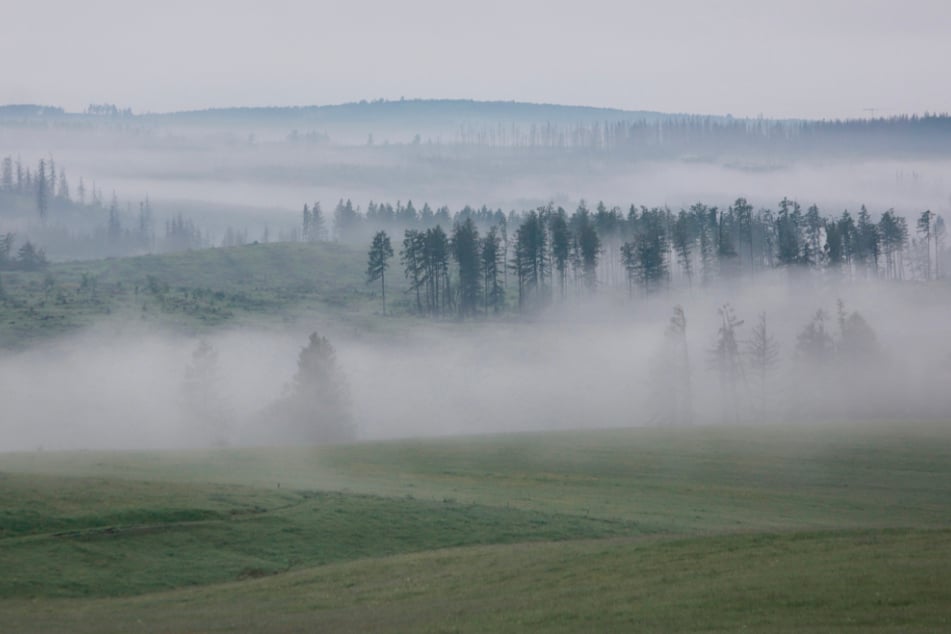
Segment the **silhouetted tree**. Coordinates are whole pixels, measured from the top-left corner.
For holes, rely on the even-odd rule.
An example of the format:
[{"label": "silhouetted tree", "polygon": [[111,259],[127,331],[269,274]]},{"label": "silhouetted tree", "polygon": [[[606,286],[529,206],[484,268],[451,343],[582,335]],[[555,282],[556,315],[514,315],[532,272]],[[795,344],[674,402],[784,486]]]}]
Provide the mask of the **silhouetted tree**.
[{"label": "silhouetted tree", "polygon": [[349,390],[346,379],[337,364],[334,348],[325,337],[312,332],[307,346],[302,349],[298,358],[298,368],[286,395],[266,412],[266,420],[276,427],[277,435],[297,440],[301,439],[319,443],[332,443],[353,441],[356,435],[351,413]]},{"label": "silhouetted tree", "polygon": [[778,363],[779,355],[778,346],[774,337],[768,329],[766,313],[761,313],[756,325],[753,327],[752,334],[746,345],[746,354],[749,364],[758,383],[757,387],[760,398],[760,415],[765,417],[768,410],[769,390],[769,376],[775,369]]},{"label": "silhouetted tree", "polygon": [[394,254],[389,237],[383,230],[375,234],[370,247],[368,255],[367,280],[368,285],[380,279],[381,285],[382,311],[384,316],[386,315],[385,272],[389,265],[388,261]]},{"label": "silhouetted tree", "polygon": [[743,321],[737,319],[733,310],[728,303],[718,309],[721,323],[718,330],[716,342],[712,352],[712,361],[719,378],[723,417],[726,422],[728,409],[732,411],[732,418],[734,422],[738,422],[740,417],[739,406],[738,383],[745,380],[739,344],[735,330],[742,325]]},{"label": "silhouetted tree", "polygon": [[457,264],[458,272],[459,314],[463,317],[475,315],[480,298],[481,280],[480,241],[478,231],[471,217],[462,222],[455,225],[451,241],[452,254]]},{"label": "silhouetted tree", "polygon": [[487,315],[491,305],[493,312],[498,313],[504,305],[504,288],[502,284],[502,270],[504,266],[504,257],[498,228],[493,226],[482,240],[481,257],[481,269],[483,280],[484,309]]}]

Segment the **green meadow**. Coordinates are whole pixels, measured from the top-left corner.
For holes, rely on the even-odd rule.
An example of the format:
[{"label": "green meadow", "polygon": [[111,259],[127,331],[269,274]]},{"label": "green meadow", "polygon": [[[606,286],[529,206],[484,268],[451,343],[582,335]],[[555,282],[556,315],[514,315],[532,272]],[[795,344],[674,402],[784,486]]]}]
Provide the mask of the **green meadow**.
[{"label": "green meadow", "polygon": [[906,424],[605,430],[400,441],[338,446],[138,452],[15,453],[0,457],[0,632],[373,631],[385,632],[768,631],[935,632],[951,625],[951,425]]}]

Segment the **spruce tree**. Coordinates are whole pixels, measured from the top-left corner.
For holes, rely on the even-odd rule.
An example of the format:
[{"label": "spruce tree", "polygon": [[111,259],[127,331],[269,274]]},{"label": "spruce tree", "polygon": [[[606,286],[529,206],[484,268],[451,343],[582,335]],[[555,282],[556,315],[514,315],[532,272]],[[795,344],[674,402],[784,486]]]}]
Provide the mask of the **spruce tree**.
[{"label": "spruce tree", "polygon": [[382,309],[383,316],[386,316],[385,272],[388,267],[388,261],[393,255],[393,251],[389,237],[384,230],[375,234],[370,247],[368,255],[367,280],[368,285],[380,279],[381,285]]}]

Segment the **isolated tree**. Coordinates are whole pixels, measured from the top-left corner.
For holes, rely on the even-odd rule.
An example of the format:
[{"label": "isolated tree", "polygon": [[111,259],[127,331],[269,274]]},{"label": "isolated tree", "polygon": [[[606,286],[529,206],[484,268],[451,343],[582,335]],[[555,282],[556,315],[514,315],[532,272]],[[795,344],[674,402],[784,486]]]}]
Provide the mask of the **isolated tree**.
[{"label": "isolated tree", "polygon": [[881,349],[875,332],[858,311],[847,312],[843,301],[839,299],[838,304],[839,338],[836,352],[841,363],[863,365],[876,363],[879,359],[881,354]]},{"label": "isolated tree", "polygon": [[768,410],[769,384],[770,375],[778,365],[779,351],[775,338],[768,329],[766,312],[760,314],[759,318],[746,345],[746,355],[748,363],[757,382],[757,389],[759,393],[760,415],[765,416]]},{"label": "isolated tree", "polygon": [[933,232],[934,220],[935,214],[929,210],[925,210],[919,217],[916,224],[917,232],[924,241],[924,251],[926,263],[926,268],[925,279],[928,280],[932,279],[931,253],[931,241]]},{"label": "isolated tree", "polygon": [[385,272],[389,265],[388,261],[394,254],[389,237],[384,230],[375,234],[370,247],[368,255],[367,280],[368,285],[380,279],[381,285],[382,311],[384,316],[386,315],[385,290]]},{"label": "isolated tree", "polygon": [[834,343],[832,338],[825,328],[826,313],[820,309],[815,314],[812,319],[797,337],[796,350],[797,355],[800,360],[814,366],[825,366],[834,358]]},{"label": "isolated tree", "polygon": [[680,425],[691,424],[693,417],[692,396],[689,355],[686,334],[687,324],[683,308],[676,305],[665,332],[664,342],[654,362],[651,374],[651,416],[656,423],[664,425]]},{"label": "isolated tree", "polygon": [[182,392],[185,410],[190,422],[200,428],[202,433],[209,436],[212,442],[217,445],[227,444],[228,436],[228,421],[230,417],[226,404],[220,393],[220,379],[217,349],[205,340],[201,340],[193,351],[190,363],[186,366]]},{"label": "isolated tree", "polygon": [[721,398],[724,421],[728,419],[727,410],[731,410],[733,422],[738,422],[740,417],[740,411],[738,388],[739,383],[745,380],[741,353],[736,331],[744,322],[736,318],[734,311],[728,303],[718,309],[721,323],[718,331],[715,345],[712,351],[712,358],[713,366],[719,376]]},{"label": "isolated tree", "polygon": [[284,410],[291,418],[290,423],[296,426],[305,438],[318,442],[345,442],[355,439],[355,430],[352,419],[349,390],[345,377],[337,364],[335,350],[326,338],[312,332],[307,346],[302,349],[298,358],[298,370],[294,377],[289,396],[286,400]]},{"label": "isolated tree", "polygon": [[26,271],[38,271],[44,269],[49,265],[43,250],[36,247],[30,241],[26,241],[20,248],[17,253],[16,268]]}]

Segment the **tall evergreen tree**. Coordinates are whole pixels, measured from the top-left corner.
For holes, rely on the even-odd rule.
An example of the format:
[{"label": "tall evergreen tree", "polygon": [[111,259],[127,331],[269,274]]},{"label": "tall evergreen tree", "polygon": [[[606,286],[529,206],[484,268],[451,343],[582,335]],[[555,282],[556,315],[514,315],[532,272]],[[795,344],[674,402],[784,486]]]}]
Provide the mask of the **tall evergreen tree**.
[{"label": "tall evergreen tree", "polygon": [[385,317],[386,313],[385,272],[389,265],[388,261],[394,254],[389,237],[384,230],[375,234],[370,247],[368,255],[367,280],[368,285],[380,279],[381,285],[382,312]]},{"label": "tall evergreen tree", "polygon": [[724,422],[732,418],[732,422],[738,422],[740,417],[740,408],[738,388],[740,382],[745,381],[741,353],[736,331],[743,324],[742,320],[737,319],[733,310],[728,303],[718,309],[721,323],[719,328],[715,345],[712,351],[712,361],[719,378],[721,399]]},{"label": "tall evergreen tree", "polygon": [[918,218],[916,224],[917,231],[919,235],[924,241],[925,246],[924,251],[926,262],[926,268],[925,279],[932,279],[931,252],[931,242],[933,230],[934,217],[934,213],[929,210],[925,210]]},{"label": "tall evergreen tree", "polygon": [[564,209],[560,208],[549,217],[549,228],[551,239],[551,248],[554,270],[558,277],[558,285],[561,298],[565,299],[567,292],[568,273],[572,244],[572,238]]},{"label": "tall evergreen tree", "polygon": [[38,212],[41,222],[45,224],[47,219],[49,204],[49,189],[47,179],[45,160],[40,159],[36,185],[36,202]]},{"label": "tall evergreen tree", "polygon": [[481,281],[480,240],[478,231],[472,218],[468,217],[461,223],[457,223],[454,228],[451,243],[452,254],[458,266],[458,274],[459,314],[463,317],[475,315],[480,300]]},{"label": "tall evergreen tree", "polygon": [[494,225],[482,240],[481,251],[481,269],[483,281],[484,309],[488,315],[490,305],[494,312],[498,313],[504,305],[504,288],[502,284],[502,271],[505,262],[498,228]]},{"label": "tall evergreen tree", "polygon": [[760,314],[757,324],[753,327],[752,334],[746,345],[746,356],[758,384],[757,389],[759,393],[760,408],[760,416],[766,417],[768,409],[770,376],[778,364],[779,350],[775,338],[769,330],[767,324],[766,312]]},{"label": "tall evergreen tree", "polygon": [[410,291],[415,292],[417,312],[423,312],[421,292],[426,282],[425,233],[417,230],[405,229],[403,244],[400,254],[405,276],[410,282]]}]

